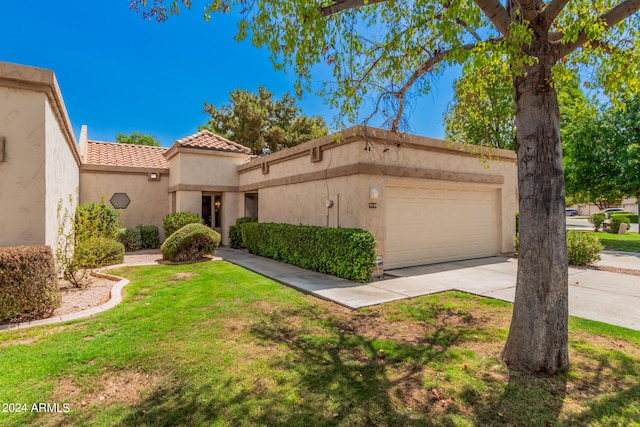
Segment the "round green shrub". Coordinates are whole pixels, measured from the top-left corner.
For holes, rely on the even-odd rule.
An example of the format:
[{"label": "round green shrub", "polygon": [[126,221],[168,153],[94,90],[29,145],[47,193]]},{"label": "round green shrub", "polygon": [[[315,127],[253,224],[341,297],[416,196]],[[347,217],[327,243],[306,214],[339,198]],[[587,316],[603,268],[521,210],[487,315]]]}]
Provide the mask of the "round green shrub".
[{"label": "round green shrub", "polygon": [[630,220],[627,216],[623,215],[611,215],[610,219],[610,223],[607,229],[608,233],[618,233],[620,226],[623,222],[627,224],[627,230],[629,230],[630,226]]},{"label": "round green shrub", "polygon": [[102,237],[110,239],[116,239],[120,228],[118,212],[112,207],[103,202],[98,203],[88,203],[79,205],[76,210],[75,221],[75,226],[76,240],[80,241],[95,237]]},{"label": "round green shrub", "polygon": [[140,229],[137,227],[129,227],[120,232],[118,236],[118,241],[123,244],[125,249],[128,251],[136,251],[142,247],[142,237]]},{"label": "round green shrub", "polygon": [[593,214],[589,217],[589,222],[591,222],[594,226],[594,231],[599,231],[600,228],[606,219],[606,215],[602,212],[598,212]]},{"label": "round green shrub", "polygon": [[567,231],[567,241],[568,261],[570,265],[581,266],[590,264],[600,259],[599,253],[604,249],[597,237],[587,232],[572,230]]},{"label": "round green shrub", "polygon": [[220,234],[205,225],[199,224],[187,224],[169,236],[162,245],[161,248],[163,259],[175,262],[188,261],[201,259],[205,255],[213,255],[220,242]]},{"label": "round green shrub", "polygon": [[163,228],[165,235],[165,239],[169,238],[173,233],[188,224],[203,224],[203,219],[198,215],[188,212],[176,212],[165,216],[163,222]]},{"label": "round green shrub", "polygon": [[144,226],[140,225],[138,227],[141,237],[141,248],[144,249],[157,248],[159,245],[159,231],[157,226],[151,225]]},{"label": "round green shrub", "polygon": [[110,265],[119,264],[124,262],[124,256],[125,248],[123,244],[115,240],[102,237],[95,237],[79,243],[75,250],[74,257],[78,265],[84,268],[96,268]]}]

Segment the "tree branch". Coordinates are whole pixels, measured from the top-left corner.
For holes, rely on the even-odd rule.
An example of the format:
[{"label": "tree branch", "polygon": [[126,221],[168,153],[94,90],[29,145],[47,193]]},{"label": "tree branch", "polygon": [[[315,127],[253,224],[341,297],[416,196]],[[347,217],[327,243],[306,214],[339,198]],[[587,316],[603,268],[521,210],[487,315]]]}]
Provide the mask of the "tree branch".
[{"label": "tree branch", "polygon": [[476,31],[469,27],[465,22],[458,18],[454,20],[462,27],[472,35],[477,41],[481,41],[481,38]]},{"label": "tree branch", "polygon": [[[598,18],[598,20],[601,20],[605,22],[607,30],[611,28],[627,18],[640,10],[640,0],[625,0]],[[559,47],[558,52],[558,59],[565,56],[584,44],[589,40],[586,31],[582,31],[575,42],[565,44]]]},{"label": "tree branch", "polygon": [[509,35],[508,27],[511,21],[509,14],[506,9],[502,6],[498,0],[474,0],[475,2],[496,27],[500,33],[501,33],[505,36]]},{"label": "tree branch", "polygon": [[[451,51],[450,49],[446,50],[438,50],[425,62],[416,70],[412,74],[402,87],[399,90],[392,92],[392,95],[398,99],[399,105],[396,115],[392,123],[391,130],[393,132],[397,132],[399,123],[404,109],[404,103],[405,93],[411,88],[416,81],[426,73],[432,70],[434,66],[443,61]],[[470,50],[477,46],[475,43],[463,45],[461,48],[465,50]]]},{"label": "tree branch", "polygon": [[321,8],[323,16],[327,17],[341,12],[347,10],[369,5],[385,2],[387,0],[368,0],[370,1],[362,0],[336,0],[331,5]]},{"label": "tree branch", "polygon": [[549,28],[551,24],[566,5],[570,0],[552,0],[542,12],[541,17],[547,28]]}]

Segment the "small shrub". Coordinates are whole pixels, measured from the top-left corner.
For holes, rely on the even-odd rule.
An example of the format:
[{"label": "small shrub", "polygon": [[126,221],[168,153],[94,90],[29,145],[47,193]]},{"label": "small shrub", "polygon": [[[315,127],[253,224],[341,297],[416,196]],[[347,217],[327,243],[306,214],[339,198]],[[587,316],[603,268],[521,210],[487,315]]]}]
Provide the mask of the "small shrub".
[{"label": "small shrub", "polygon": [[242,235],[241,230],[239,226],[245,223],[257,222],[257,218],[253,217],[241,217],[236,220],[235,225],[230,227],[229,232],[230,247],[237,249],[245,248],[242,240]]},{"label": "small shrub", "polygon": [[198,215],[188,212],[178,212],[170,214],[164,217],[163,224],[163,228],[165,235],[165,239],[169,238],[174,232],[188,224],[194,223],[199,224],[203,224],[203,219]]},{"label": "small shrub", "polygon": [[599,252],[604,249],[598,238],[590,233],[572,230],[567,232],[567,242],[568,258],[569,264],[579,266],[588,265],[600,259]]},{"label": "small shrub", "polygon": [[77,207],[74,224],[75,228],[75,237],[78,242],[89,238],[102,237],[109,239],[117,239],[119,228],[119,213],[111,206],[110,206],[103,201],[99,203],[90,203],[82,204]]},{"label": "small shrub", "polygon": [[18,316],[36,318],[48,315],[61,305],[61,298],[52,250],[49,246],[41,245],[37,246],[25,246],[0,248],[0,322]]},{"label": "small shrub", "polygon": [[109,265],[119,264],[124,262],[124,258],[125,246],[121,243],[115,240],[102,237],[95,237],[79,243],[75,250],[75,255],[77,259],[76,263],[83,268],[97,268]]},{"label": "small shrub", "polygon": [[516,212],[515,217],[515,219],[516,235],[520,234],[519,233],[519,212]]},{"label": "small shrub", "polygon": [[220,242],[220,234],[206,226],[201,224],[188,224],[169,236],[161,246],[163,259],[175,262],[197,260],[201,258],[205,255],[213,255]]},{"label": "small shrub", "polygon": [[610,233],[618,233],[620,226],[623,222],[627,224],[627,230],[629,230],[630,222],[629,218],[625,215],[612,215],[609,223],[606,228],[606,231]]},{"label": "small shrub", "polygon": [[335,228],[329,228],[313,226],[267,223],[245,223],[240,226],[243,243],[251,253],[271,258],[303,268],[360,282],[366,282],[370,280],[372,271],[376,258],[376,243],[375,238],[371,232],[359,229]]},{"label": "small shrub", "polygon": [[159,247],[159,230],[157,226],[151,225],[144,226],[140,225],[138,228],[140,232],[141,238],[141,249],[153,249]]},{"label": "small shrub", "polygon": [[594,226],[594,231],[599,231],[602,225],[606,219],[606,215],[602,212],[598,212],[593,214],[589,217],[589,222],[593,224]]},{"label": "small shrub", "polygon": [[118,241],[123,244],[126,251],[134,251],[139,250],[142,246],[142,236],[139,227],[129,227],[119,234]]}]

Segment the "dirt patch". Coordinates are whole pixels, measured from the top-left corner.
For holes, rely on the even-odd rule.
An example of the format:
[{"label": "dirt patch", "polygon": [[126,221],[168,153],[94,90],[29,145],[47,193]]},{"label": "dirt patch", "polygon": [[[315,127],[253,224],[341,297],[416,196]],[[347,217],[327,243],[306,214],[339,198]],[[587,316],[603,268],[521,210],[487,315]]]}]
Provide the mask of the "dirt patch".
[{"label": "dirt patch", "polygon": [[70,402],[74,406],[100,405],[111,404],[117,402],[132,405],[139,403],[144,396],[142,392],[149,389],[159,382],[159,377],[155,375],[138,371],[122,371],[109,374],[109,376],[103,376],[91,384],[98,384],[99,390],[92,392],[88,392],[78,385],[71,379],[64,379],[59,382],[53,396],[54,401]]},{"label": "dirt patch", "polygon": [[418,343],[422,342],[427,331],[424,325],[420,325],[412,322],[395,321],[393,322],[378,316],[359,313],[355,313],[347,318],[341,318],[336,320],[336,326],[343,332],[359,335],[371,339],[399,340],[410,343]]},{"label": "dirt patch", "polygon": [[198,274],[189,272],[181,272],[173,275],[172,275],[171,279],[177,281],[187,280],[193,278],[198,277]]},{"label": "dirt patch", "polygon": [[15,340],[10,340],[3,342],[0,343],[0,347],[6,347],[16,345],[27,345],[32,344],[40,340],[37,336],[32,338],[21,339]]},{"label": "dirt patch", "polygon": [[640,276],[640,270],[630,269],[618,267],[606,266],[590,266],[587,268],[603,271],[616,273],[629,275]]}]

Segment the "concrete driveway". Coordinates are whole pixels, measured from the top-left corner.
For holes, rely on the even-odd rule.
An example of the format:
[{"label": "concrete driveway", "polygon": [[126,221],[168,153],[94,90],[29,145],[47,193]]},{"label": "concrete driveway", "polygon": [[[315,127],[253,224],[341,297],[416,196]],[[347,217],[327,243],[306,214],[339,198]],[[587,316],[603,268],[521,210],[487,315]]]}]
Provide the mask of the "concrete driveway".
[{"label": "concrete driveway", "polygon": [[[517,260],[513,258],[495,257],[392,270],[386,272],[390,279],[361,284],[303,269],[229,248],[219,248],[216,254],[224,259],[307,293],[354,309],[377,304],[451,290],[456,290],[512,302],[515,294]],[[640,276],[615,273],[583,268],[569,268],[569,311],[571,315],[640,330]],[[640,258],[629,254],[621,261],[622,255],[617,255],[617,260],[640,271]]]}]

